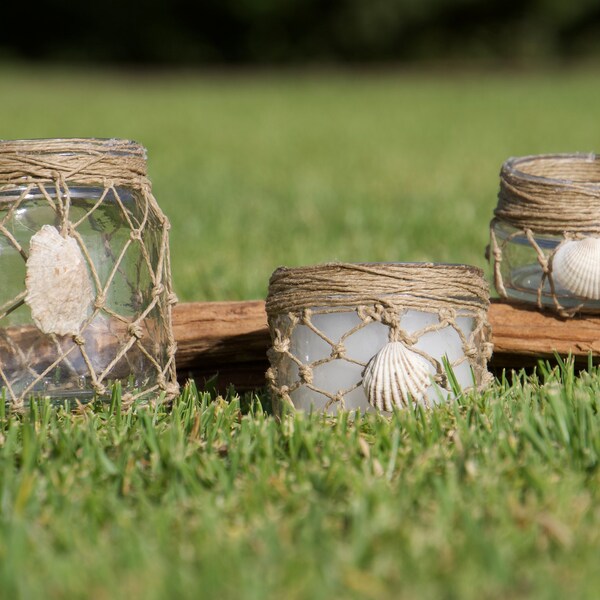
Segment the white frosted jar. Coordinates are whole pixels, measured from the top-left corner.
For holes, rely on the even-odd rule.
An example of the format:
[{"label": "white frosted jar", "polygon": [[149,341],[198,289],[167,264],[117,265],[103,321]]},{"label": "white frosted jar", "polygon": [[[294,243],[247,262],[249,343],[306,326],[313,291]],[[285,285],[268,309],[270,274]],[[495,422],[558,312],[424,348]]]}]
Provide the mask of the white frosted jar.
[{"label": "white frosted jar", "polygon": [[[459,385],[465,389],[481,385],[485,377],[488,353],[487,286],[479,270],[459,265],[401,264],[345,265],[335,264],[295,269],[280,269],[273,274],[267,306],[273,346],[270,352],[271,368],[268,375],[275,396],[302,410],[322,410],[333,414],[340,409],[369,411],[378,409],[384,412],[414,404],[432,406],[449,398],[450,390],[447,369],[449,365]],[[316,300],[318,305],[302,306]]]}]

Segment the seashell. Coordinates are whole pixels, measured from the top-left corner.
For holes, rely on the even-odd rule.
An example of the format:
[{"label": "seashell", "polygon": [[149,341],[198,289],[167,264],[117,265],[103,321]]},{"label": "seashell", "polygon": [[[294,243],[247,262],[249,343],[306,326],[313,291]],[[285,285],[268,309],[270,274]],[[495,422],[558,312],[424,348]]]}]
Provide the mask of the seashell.
[{"label": "seashell", "polygon": [[369,404],[381,410],[391,411],[396,407],[400,408],[409,406],[411,402],[422,402],[426,390],[432,383],[429,368],[429,363],[423,357],[407,348],[402,342],[388,342],[368,363],[363,374],[363,384]]},{"label": "seashell", "polygon": [[26,263],[26,294],[25,301],[30,308],[33,321],[44,334],[74,335],[79,333],[82,324],[90,313],[90,308],[95,296],[94,289],[85,259],[77,242],[72,236],[62,237],[56,228],[50,225],[45,225],[31,237],[29,258]]},{"label": "seashell", "polygon": [[560,285],[579,297],[596,300],[600,300],[600,238],[590,237],[577,241],[569,241],[560,246],[553,258],[552,267],[553,274],[556,280]]}]

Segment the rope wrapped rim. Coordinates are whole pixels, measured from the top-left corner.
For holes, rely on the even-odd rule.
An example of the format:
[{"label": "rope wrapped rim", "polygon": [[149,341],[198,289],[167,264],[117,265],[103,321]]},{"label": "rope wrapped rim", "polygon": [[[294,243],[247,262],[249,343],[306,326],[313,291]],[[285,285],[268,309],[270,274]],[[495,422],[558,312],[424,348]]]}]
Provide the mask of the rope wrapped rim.
[{"label": "rope wrapped rim", "polygon": [[131,140],[113,139],[73,138],[65,139],[0,140],[0,184],[26,184],[32,180],[54,181],[60,178],[66,181],[77,182],[86,185],[103,184],[108,178],[117,185],[129,185],[135,188],[147,183],[147,150],[141,145]]},{"label": "rope wrapped rim", "polygon": [[593,153],[575,153],[573,154],[549,154],[511,158],[504,162],[500,174],[500,188],[497,207],[494,212],[496,217],[520,229],[529,229],[535,232],[561,235],[566,232],[600,233],[600,157]]},{"label": "rope wrapped rim", "polygon": [[271,275],[266,306],[267,314],[272,315],[286,313],[313,307],[331,306],[344,307],[358,307],[367,304],[380,304],[401,308],[405,307],[435,310],[442,308],[461,308],[475,312],[486,311],[489,305],[489,288],[481,269],[472,266],[434,263],[329,263],[320,265],[292,268],[280,267]]}]

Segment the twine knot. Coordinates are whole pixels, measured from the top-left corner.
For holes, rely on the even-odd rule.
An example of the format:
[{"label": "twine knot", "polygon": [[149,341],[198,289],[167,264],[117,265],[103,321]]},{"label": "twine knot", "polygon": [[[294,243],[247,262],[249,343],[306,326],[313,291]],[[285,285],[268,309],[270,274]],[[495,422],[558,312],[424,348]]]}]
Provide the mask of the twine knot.
[{"label": "twine knot", "polygon": [[180,390],[179,384],[175,381],[171,381],[163,384],[159,387],[165,391],[165,399],[169,400],[177,396]]},{"label": "twine knot", "polygon": [[143,329],[139,321],[135,321],[135,322],[130,323],[128,327],[128,331],[129,335],[138,339],[142,338],[144,334]]},{"label": "twine knot", "polygon": [[478,355],[479,354],[478,349],[472,346],[468,346],[468,347],[464,349],[464,353],[467,358],[475,359]]},{"label": "twine knot", "polygon": [[290,346],[290,341],[288,337],[282,338],[280,332],[277,332],[272,342],[273,346],[273,350],[278,353],[288,353]]},{"label": "twine knot", "polygon": [[101,309],[105,306],[106,302],[106,294],[103,292],[98,292],[94,303],[94,307],[97,309]]},{"label": "twine knot", "polygon": [[441,308],[438,313],[440,323],[444,325],[452,324],[456,317],[456,310],[449,308]]},{"label": "twine knot", "polygon": [[100,382],[98,381],[94,381],[91,385],[97,395],[102,396],[106,394],[107,390],[106,386]]},{"label": "twine knot", "polygon": [[356,310],[358,316],[361,320],[363,323],[367,324],[373,321],[373,319],[367,307],[363,306],[359,306]]},{"label": "twine knot", "polygon": [[310,323],[313,312],[310,308],[306,308],[302,310],[301,317],[301,322],[306,325]]},{"label": "twine knot", "polygon": [[334,395],[332,399],[334,403],[339,403],[342,405],[346,404],[345,403],[344,394],[340,391],[338,390]]},{"label": "twine knot", "polygon": [[341,359],[345,357],[346,355],[346,349],[343,343],[339,343],[332,346],[331,358],[336,359]]},{"label": "twine knot", "polygon": [[276,369],[272,367],[269,367],[266,372],[265,376],[268,382],[271,386],[274,386],[276,382],[277,377],[276,373]]},{"label": "twine knot", "polygon": [[308,366],[303,366],[299,368],[299,376],[302,383],[311,385],[313,382],[313,375],[312,368]]},{"label": "twine knot", "polygon": [[413,334],[410,334],[398,326],[394,328],[390,327],[389,334],[389,342],[401,342],[407,346],[413,346],[418,343],[419,337]]}]

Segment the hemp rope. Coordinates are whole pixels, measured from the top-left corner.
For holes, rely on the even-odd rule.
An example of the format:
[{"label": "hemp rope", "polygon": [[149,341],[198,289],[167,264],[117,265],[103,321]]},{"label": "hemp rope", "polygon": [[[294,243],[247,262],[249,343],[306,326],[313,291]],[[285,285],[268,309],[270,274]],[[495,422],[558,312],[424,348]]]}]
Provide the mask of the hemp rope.
[{"label": "hemp rope", "polygon": [[[152,396],[164,391],[165,400],[171,400],[178,392],[174,359],[176,348],[172,327],[172,307],[177,300],[172,288],[168,240],[170,225],[151,192],[151,185],[146,174],[146,151],[141,145],[127,140],[71,139],[35,140],[0,141],[0,207],[5,213],[0,219],[0,233],[23,259],[27,261],[27,250],[20,245],[10,231],[11,222],[18,209],[26,206],[28,196],[34,195],[46,201],[56,215],[61,235],[69,235],[76,240],[85,259],[96,290],[92,313],[85,321],[79,333],[60,341],[52,334],[47,336],[53,347],[52,351],[42,343],[38,350],[41,356],[24,355],[18,340],[40,345],[42,334],[34,326],[3,328],[0,338],[0,379],[7,390],[13,411],[23,410],[27,398],[44,377],[60,366],[72,375],[73,380],[82,373],[72,365],[74,353],[79,352],[91,380],[91,386],[99,396],[107,393],[106,383],[116,371],[124,376],[141,357],[154,372],[155,383],[135,394],[128,392],[123,395],[123,408],[141,398],[153,402]],[[131,234],[116,257],[110,246],[111,234],[103,233],[102,243],[107,259],[114,263],[106,281],[102,283],[98,270],[78,229],[86,220],[94,223],[96,209],[105,202],[115,203]],[[125,279],[135,300],[136,318],[122,316],[107,304],[117,272],[126,279],[123,263],[129,247],[134,247],[140,255],[136,266],[137,284]],[[71,220],[71,187],[99,186],[102,191],[94,205],[78,220]],[[157,319],[165,324],[165,339],[162,345],[150,339],[146,320],[153,311]],[[27,376],[22,392],[17,394],[6,365],[10,357]],[[150,223],[160,228],[158,256],[153,259],[143,234]],[[108,345],[114,354],[107,364],[95,365],[94,348],[87,350],[92,342],[99,346]],[[94,321],[99,314],[109,317],[110,342],[100,338],[94,332]],[[20,292],[17,296],[0,307],[0,321],[23,303],[26,292]],[[148,302],[144,305],[139,283],[145,269],[152,286]],[[140,219],[127,209],[120,192],[124,187],[131,191]],[[116,340],[119,347],[111,346]]]},{"label": "hemp rope", "polygon": [[500,189],[495,216],[520,229],[530,229],[535,232],[562,235],[565,231],[584,233],[600,233],[600,159],[594,154],[574,154],[570,155],[540,155],[509,159],[503,164],[500,175]]},{"label": "hemp rope", "polygon": [[[561,246],[568,241],[585,238],[591,234],[600,236],[600,157],[592,154],[570,154],[538,155],[507,159],[503,165],[500,174],[500,188],[495,216],[490,223],[490,245],[487,257],[494,262],[494,284],[501,297],[508,297],[501,270],[504,248],[516,237],[525,236],[535,252],[542,271],[542,277],[537,292],[537,305],[539,309],[545,308],[542,302],[544,284],[548,281],[554,310],[563,317],[571,317],[582,309],[582,304],[569,309],[562,305],[556,293],[552,267],[553,258]],[[545,253],[535,239],[535,234],[546,234],[563,237],[561,241],[552,251]],[[505,222],[517,229],[506,239],[499,243],[494,226],[499,222]]]},{"label": "hemp rope", "polygon": [[[293,406],[291,394],[302,385],[328,399],[325,409],[336,403],[345,408],[345,395],[361,386],[361,380],[350,387],[333,393],[314,385],[314,369],[338,358],[365,368],[367,363],[348,358],[344,343],[349,337],[375,320],[389,327],[389,341],[400,341],[432,364],[436,370],[435,381],[444,387],[447,383],[443,365],[436,359],[414,346],[423,335],[451,326],[460,338],[464,356],[451,365],[455,367],[467,360],[473,369],[478,387],[485,387],[492,377],[487,371],[487,362],[492,352],[490,325],[487,321],[487,311],[489,304],[489,288],[480,269],[462,265],[446,265],[426,263],[390,263],[367,264],[328,263],[322,265],[289,269],[280,267],[271,276],[266,306],[272,346],[268,353],[271,365],[266,376],[275,400],[281,400]],[[291,339],[297,325],[304,325],[331,346],[331,355],[307,364],[291,352]],[[312,320],[313,315],[355,311],[361,322],[348,331],[337,341],[331,339],[315,326]],[[401,328],[400,322],[403,315],[409,308],[438,315],[439,322],[410,333]],[[282,383],[282,372],[292,363],[298,368],[298,379],[290,385]],[[472,332],[467,338],[455,321],[457,317],[471,317],[475,324]]]}]

